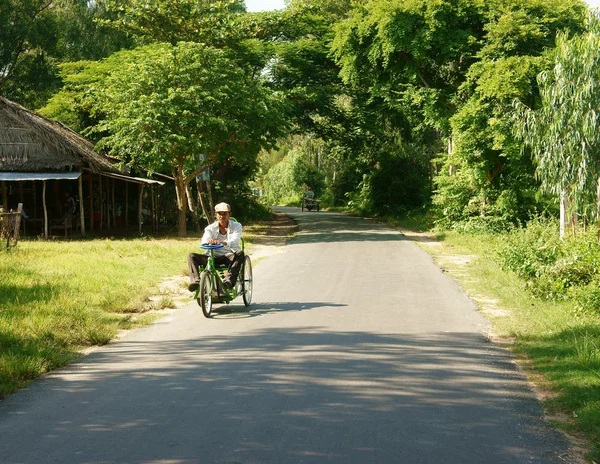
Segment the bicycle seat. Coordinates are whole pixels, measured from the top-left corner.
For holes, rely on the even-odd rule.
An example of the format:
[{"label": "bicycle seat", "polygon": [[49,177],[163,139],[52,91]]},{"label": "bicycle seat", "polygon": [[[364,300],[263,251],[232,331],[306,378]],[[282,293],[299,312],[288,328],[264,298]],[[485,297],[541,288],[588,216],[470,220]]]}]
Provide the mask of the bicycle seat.
[{"label": "bicycle seat", "polygon": [[216,249],[224,247],[224,245],[222,244],[201,244],[200,247],[207,250]]}]

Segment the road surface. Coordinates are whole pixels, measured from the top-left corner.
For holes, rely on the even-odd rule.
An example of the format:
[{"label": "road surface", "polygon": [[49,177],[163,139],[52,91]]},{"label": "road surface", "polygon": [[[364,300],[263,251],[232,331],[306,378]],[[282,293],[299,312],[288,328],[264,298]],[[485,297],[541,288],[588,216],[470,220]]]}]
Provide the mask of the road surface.
[{"label": "road surface", "polygon": [[0,463],[145,463],[149,464],[214,463],[351,463],[555,463],[569,461],[567,440],[543,421],[540,405],[508,352],[485,338],[487,323],[454,281],[434,265],[431,258],[400,233],[369,220],[332,213],[284,209],[300,223],[300,233],[279,253],[257,262],[254,267],[254,302],[249,312],[238,299],[208,320],[195,302],[152,325],[136,331],[37,382],[0,402]]}]

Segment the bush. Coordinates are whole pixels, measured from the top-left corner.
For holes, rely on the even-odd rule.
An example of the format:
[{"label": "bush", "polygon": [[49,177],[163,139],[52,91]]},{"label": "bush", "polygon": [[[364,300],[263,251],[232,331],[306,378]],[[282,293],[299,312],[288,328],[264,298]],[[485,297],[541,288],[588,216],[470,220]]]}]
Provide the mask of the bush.
[{"label": "bush", "polygon": [[261,201],[265,204],[269,205],[288,204],[298,204],[305,191],[307,186],[311,186],[315,192],[318,199],[324,189],[324,179],[315,166],[308,163],[307,154],[300,148],[292,149],[289,153],[282,161],[271,168],[265,177],[264,182],[264,195]]},{"label": "bush", "polygon": [[600,308],[600,280],[597,275],[600,264],[600,246],[596,233],[585,233],[560,239],[557,221],[536,220],[529,223],[527,228],[518,229],[507,235],[498,253],[501,266],[505,269],[514,272],[524,280],[526,286],[538,297],[551,300],[566,299],[574,299],[580,308],[587,310]]}]

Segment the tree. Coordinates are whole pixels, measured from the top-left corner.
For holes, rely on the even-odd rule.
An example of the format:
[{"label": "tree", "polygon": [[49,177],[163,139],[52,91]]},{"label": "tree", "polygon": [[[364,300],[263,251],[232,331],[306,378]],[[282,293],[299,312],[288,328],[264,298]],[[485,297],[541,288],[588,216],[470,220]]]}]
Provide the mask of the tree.
[{"label": "tree", "polygon": [[58,76],[58,64],[65,61],[72,61],[84,59],[99,59],[107,56],[114,51],[132,47],[132,41],[123,33],[110,30],[97,24],[96,20],[108,17],[104,0],[89,1],[85,0],[0,0],[0,94],[31,108],[40,108],[63,84]]},{"label": "tree", "polygon": [[468,70],[465,81],[457,91],[457,110],[450,120],[453,137],[453,152],[440,158],[445,167],[436,179],[437,191],[433,201],[450,214],[446,217],[450,223],[467,219],[472,216],[481,218],[493,216],[501,217],[507,222],[515,223],[526,219],[540,207],[535,194],[540,184],[534,177],[534,171],[530,153],[522,150],[522,142],[515,138],[512,102],[516,99],[533,108],[540,103],[536,75],[551,65],[546,51],[554,47],[556,32],[568,29],[573,32],[582,31],[586,8],[581,1],[560,0],[551,4],[537,0],[517,0],[490,4],[481,50],[476,55],[477,60]]},{"label": "tree", "polygon": [[[198,44],[182,42],[176,46],[165,44],[151,45],[113,55],[106,61],[110,70],[102,85],[89,90],[103,118],[92,131],[104,135],[98,144],[99,148],[109,150],[126,164],[140,166],[149,171],[171,172],[175,180],[179,213],[179,236],[185,236],[186,228],[187,186],[202,172],[208,168],[252,163],[261,148],[269,147],[286,128],[282,116],[283,104],[280,95],[271,91],[259,80],[251,79],[224,52]],[[199,161],[199,155],[204,155],[204,161]]]},{"label": "tree", "polygon": [[[532,150],[536,163],[536,174],[544,191],[560,197],[561,207],[570,209],[571,214],[581,213],[583,217],[600,219],[600,134],[597,129],[600,112],[600,19],[596,13],[590,13],[587,23],[587,29],[584,34],[570,38],[566,31],[558,35],[556,48],[553,53],[554,66],[551,70],[542,72],[538,77],[541,99],[541,108],[535,110],[516,103],[522,125],[518,135]],[[566,214],[561,214],[561,236],[564,231]]]},{"label": "tree", "polygon": [[245,33],[239,26],[239,19],[245,12],[244,0],[108,0],[109,7],[117,16],[104,22],[122,31],[126,31],[146,40],[169,43],[175,46],[179,41],[196,42],[219,48],[225,47],[246,37]]}]

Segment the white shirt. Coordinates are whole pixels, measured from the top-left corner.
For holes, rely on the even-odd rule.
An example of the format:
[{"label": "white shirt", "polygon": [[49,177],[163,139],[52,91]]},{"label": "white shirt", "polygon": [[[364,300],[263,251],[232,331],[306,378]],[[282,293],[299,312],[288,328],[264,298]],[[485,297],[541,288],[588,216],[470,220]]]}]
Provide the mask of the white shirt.
[{"label": "white shirt", "polygon": [[239,223],[229,219],[226,235],[221,235],[219,231],[219,223],[216,221],[205,228],[201,243],[204,244],[211,240],[224,240],[227,244],[225,247],[216,249],[214,251],[215,256],[220,256],[241,250],[240,245],[240,241],[242,234],[242,225]]}]

